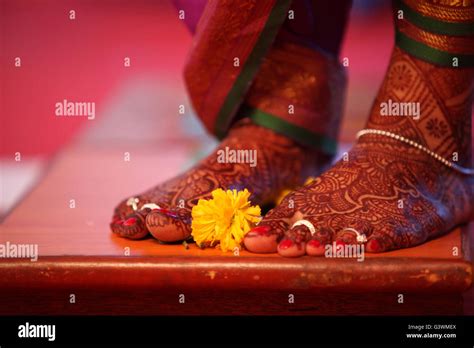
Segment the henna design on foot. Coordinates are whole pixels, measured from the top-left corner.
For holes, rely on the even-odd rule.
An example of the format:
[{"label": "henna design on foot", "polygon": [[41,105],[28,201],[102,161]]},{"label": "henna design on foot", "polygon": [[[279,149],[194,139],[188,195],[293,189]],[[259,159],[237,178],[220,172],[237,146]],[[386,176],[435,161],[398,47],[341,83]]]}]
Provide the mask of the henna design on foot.
[{"label": "henna design on foot", "polygon": [[[138,209],[146,203],[156,203],[161,209],[138,211],[133,211],[132,207],[127,204],[127,200],[122,201],[115,210],[113,221],[111,225],[112,231],[122,236],[130,238],[141,238],[149,232],[156,238],[162,241],[169,242],[189,239],[191,231],[190,226],[191,210],[199,199],[211,199],[211,192],[217,188],[242,190],[246,188],[252,192],[251,203],[261,205],[271,202],[283,189],[300,185],[306,177],[318,172],[321,167],[329,163],[331,157],[299,145],[292,140],[271,130],[254,124],[248,118],[238,122],[216,150],[228,148],[234,150],[255,150],[258,158],[257,165],[253,167],[246,163],[218,163],[216,151],[185,173],[163,183],[142,194],[137,196],[139,200]],[[121,223],[123,219],[136,216],[145,216],[145,225],[140,218],[136,220],[139,225],[125,226]]]},{"label": "henna design on foot", "polygon": [[[311,183],[286,196],[280,205],[261,221],[261,225],[273,224],[282,241],[276,250],[283,256],[302,256],[298,244],[306,247],[306,254],[315,256],[325,254],[321,246],[335,241],[339,244],[357,244],[356,235],[345,228],[352,228],[368,237],[364,248],[368,252],[380,252],[416,246],[432,238],[444,234],[457,225],[467,222],[474,217],[474,178],[457,172],[444,166],[426,154],[397,140],[375,135],[361,137],[349,153],[349,161],[341,160]],[[470,117],[473,94],[474,68],[455,69],[439,67],[412,57],[395,47],[388,72],[374,104],[367,128],[379,129],[398,134],[417,142],[446,158],[451,158],[455,152],[459,157],[458,164],[469,165],[471,142],[471,121]],[[380,115],[380,103],[390,99],[403,102],[414,101],[421,103],[422,117],[418,120],[408,117],[384,117]],[[284,231],[282,225],[292,226],[287,221],[294,221],[295,216],[308,220],[316,227],[316,234],[309,238],[307,228],[302,226]],[[244,240],[248,250],[255,251],[266,241],[254,239],[251,246]],[[271,216],[279,216],[276,222]]]}]

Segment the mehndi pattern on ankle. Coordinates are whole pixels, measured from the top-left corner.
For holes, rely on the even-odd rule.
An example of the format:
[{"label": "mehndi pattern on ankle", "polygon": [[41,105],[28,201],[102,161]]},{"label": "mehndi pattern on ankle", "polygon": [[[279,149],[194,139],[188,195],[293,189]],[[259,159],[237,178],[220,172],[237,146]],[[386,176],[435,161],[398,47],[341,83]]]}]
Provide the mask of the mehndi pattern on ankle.
[{"label": "mehndi pattern on ankle", "polygon": [[432,151],[418,143],[412,140],[406,138],[400,135],[395,134],[387,131],[375,129],[363,129],[357,133],[356,137],[359,138],[363,136],[368,134],[377,135],[388,137],[400,141],[418,149],[428,154],[432,157],[446,166],[455,170],[465,175],[474,175],[474,169],[470,168],[465,168],[447,160],[438,154]]}]

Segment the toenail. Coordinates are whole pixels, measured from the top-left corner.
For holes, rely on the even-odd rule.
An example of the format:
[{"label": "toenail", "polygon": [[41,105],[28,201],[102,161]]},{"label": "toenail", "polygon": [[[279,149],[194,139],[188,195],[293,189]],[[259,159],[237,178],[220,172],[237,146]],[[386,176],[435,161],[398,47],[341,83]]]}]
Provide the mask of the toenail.
[{"label": "toenail", "polygon": [[312,239],[314,240],[309,241],[308,244],[310,247],[315,248],[319,248],[321,246],[321,242],[318,240]]},{"label": "toenail", "polygon": [[248,232],[246,236],[249,237],[254,237],[268,234],[269,231],[270,233],[271,227],[269,226],[264,225],[260,226],[257,226],[252,229]]},{"label": "toenail", "polygon": [[287,239],[285,240],[284,240],[279,244],[279,248],[284,250],[290,248],[292,245],[293,247],[293,242],[291,240]]},{"label": "toenail", "polygon": [[370,251],[377,252],[381,250],[381,246],[378,240],[374,239],[372,239],[368,242],[367,247],[369,250]]},{"label": "toenail", "polygon": [[345,242],[341,240],[337,240],[336,243],[335,241],[336,247],[340,246],[344,247],[346,244]]},{"label": "toenail", "polygon": [[126,226],[130,226],[135,224],[137,220],[136,218],[132,217],[130,218],[129,218],[123,222],[123,225]]},{"label": "toenail", "polygon": [[158,212],[167,216],[175,218],[177,217],[176,213],[175,213],[170,210],[163,208],[157,208],[156,211],[158,211]]}]

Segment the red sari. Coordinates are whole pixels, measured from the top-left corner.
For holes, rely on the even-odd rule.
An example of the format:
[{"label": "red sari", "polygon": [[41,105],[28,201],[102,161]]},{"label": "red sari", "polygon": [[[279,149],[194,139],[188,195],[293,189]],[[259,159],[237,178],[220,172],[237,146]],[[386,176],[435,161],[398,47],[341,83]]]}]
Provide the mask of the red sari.
[{"label": "red sari", "polygon": [[193,46],[184,71],[185,79],[191,101],[196,113],[210,132],[220,138],[224,137],[233,122],[241,117],[250,117],[256,123],[291,137],[305,145],[315,147],[329,154],[335,153],[339,120],[342,113],[345,73],[336,60],[317,50],[287,40],[279,31],[289,14],[290,0],[241,0],[237,2],[230,0],[209,0],[206,5],[197,25]]}]

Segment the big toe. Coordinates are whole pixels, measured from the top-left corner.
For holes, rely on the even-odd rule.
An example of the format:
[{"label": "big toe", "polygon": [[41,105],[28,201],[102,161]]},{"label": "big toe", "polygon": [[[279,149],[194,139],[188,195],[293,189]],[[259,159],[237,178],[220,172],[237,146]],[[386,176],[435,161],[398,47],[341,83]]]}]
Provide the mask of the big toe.
[{"label": "big toe", "polygon": [[118,234],[119,236],[131,239],[141,239],[148,235],[148,231],[145,224],[145,215],[138,212],[127,215],[123,220],[119,217],[115,217],[110,224],[110,227],[113,233]]},{"label": "big toe", "polygon": [[287,223],[283,220],[279,218],[271,210],[267,215],[259,224],[245,235],[244,242],[245,248],[249,251],[255,253],[276,253],[278,244],[282,238],[284,233],[288,227]]},{"label": "big toe", "polygon": [[268,225],[259,225],[248,232],[244,238],[244,244],[246,249],[251,252],[256,253],[275,253],[277,250],[278,238],[278,234],[272,233],[272,228]]},{"label": "big toe", "polygon": [[182,209],[179,211],[173,211],[166,209],[154,209],[147,215],[146,222],[146,226],[153,237],[162,242],[175,242],[189,239],[191,235],[191,231],[190,216],[189,212]]}]

